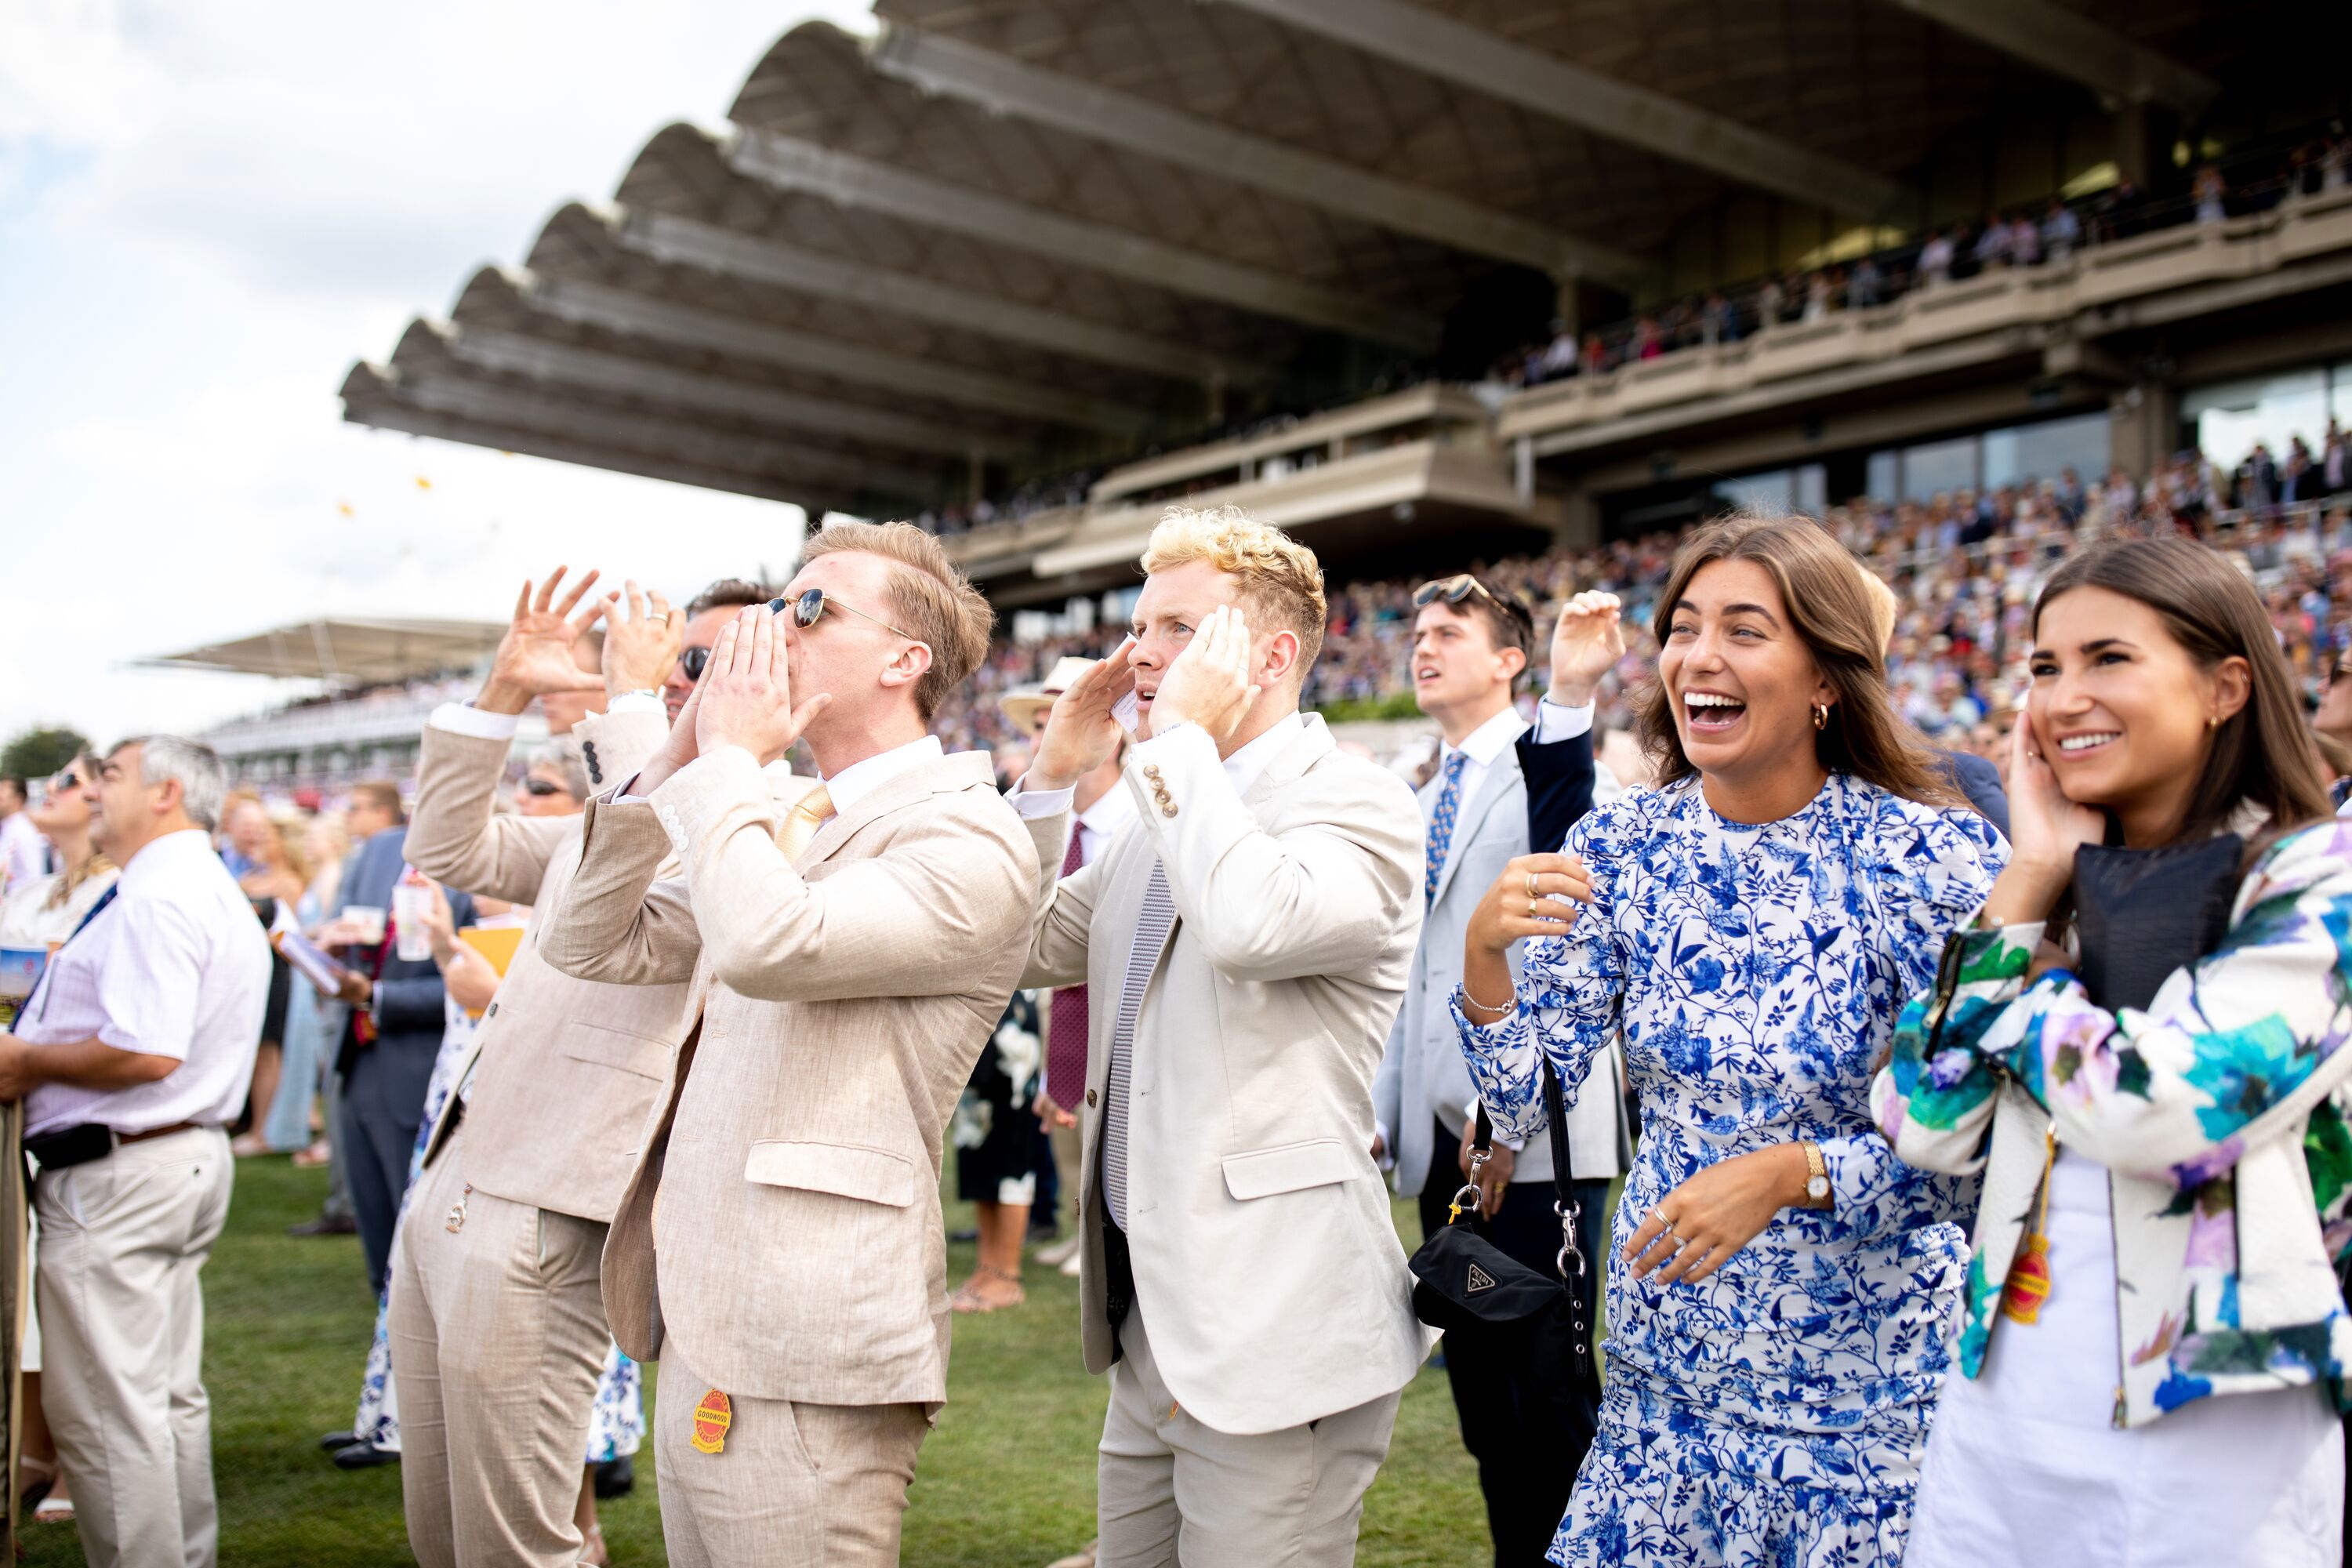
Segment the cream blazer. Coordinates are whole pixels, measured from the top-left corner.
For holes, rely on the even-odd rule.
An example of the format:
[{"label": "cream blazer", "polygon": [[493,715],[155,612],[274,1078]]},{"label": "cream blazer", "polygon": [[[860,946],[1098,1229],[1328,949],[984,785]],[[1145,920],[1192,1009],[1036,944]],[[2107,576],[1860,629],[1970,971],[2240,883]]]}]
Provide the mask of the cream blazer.
[{"label": "cream blazer", "polygon": [[1110,1045],[1143,896],[1155,860],[1164,861],[1179,917],[1142,997],[1133,1046],[1126,1214],[1137,1295],[1161,1373],[1177,1402],[1214,1430],[1244,1435],[1290,1428],[1391,1394],[1411,1380],[1436,1336],[1414,1319],[1406,1259],[1372,1156],[1372,1081],[1407,978],[1421,921],[1422,821],[1412,790],[1381,768],[1338,751],[1320,717],[1314,716],[1240,796],[1205,733],[1190,725],[1130,748],[1123,774],[1139,816],[1099,860],[1056,882],[1070,814],[1034,819],[1041,901],[1024,986],[1087,983],[1095,999],[1082,1130],[1082,1314],[1086,1365],[1099,1373],[1111,1365],[1115,1342],[1105,1318],[1104,1223],[1097,1152]]},{"label": "cream blazer", "polygon": [[[561,899],[576,866],[583,818],[501,816],[494,812],[510,742],[465,735],[427,725],[424,732],[417,803],[404,847],[411,863],[431,878],[465,891],[533,906],[532,921],[456,1081],[472,1080],[464,1112],[475,1132],[460,1145],[465,1181],[501,1198],[597,1221],[610,1220],[636,1161],[643,1127],[656,1102],[684,1029],[682,986],[635,987],[578,981],[550,967],[541,947],[549,910]],[[584,742],[619,779],[632,776],[667,737],[661,713],[594,717],[579,727]],[[445,1113],[431,1133],[425,1163],[437,1160],[457,1118]]]},{"label": "cream blazer", "polygon": [[[729,1394],[837,1405],[943,1402],[950,1339],[939,1181],[945,1126],[1019,976],[1038,873],[1030,836],[995,789],[989,758],[974,752],[928,761],[888,779],[824,826],[793,863],[775,842],[784,814],[750,755],[733,747],[695,761],[638,803],[591,803],[582,863],[543,941],[551,963],[581,979],[683,987],[690,1033],[614,1221],[603,1258],[603,1297],[615,1339],[633,1357],[653,1361],[670,1337],[698,1374]],[[683,875],[656,883],[656,869],[677,844]]]}]

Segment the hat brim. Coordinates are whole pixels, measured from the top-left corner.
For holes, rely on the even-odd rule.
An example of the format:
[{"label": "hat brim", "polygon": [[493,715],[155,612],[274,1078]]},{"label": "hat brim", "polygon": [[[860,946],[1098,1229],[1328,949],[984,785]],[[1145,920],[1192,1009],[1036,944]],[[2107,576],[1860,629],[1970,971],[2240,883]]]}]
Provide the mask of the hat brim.
[{"label": "hat brim", "polygon": [[1001,710],[1016,725],[1027,725],[1038,712],[1050,710],[1055,700],[1054,696],[1028,693],[1006,694],[1000,700]]}]

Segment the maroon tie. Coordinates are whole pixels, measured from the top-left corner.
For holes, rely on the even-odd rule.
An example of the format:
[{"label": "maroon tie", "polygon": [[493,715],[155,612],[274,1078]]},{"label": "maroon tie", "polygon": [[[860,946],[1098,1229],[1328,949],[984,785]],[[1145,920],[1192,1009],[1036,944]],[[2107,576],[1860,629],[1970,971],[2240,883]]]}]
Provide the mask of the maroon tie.
[{"label": "maroon tie", "polygon": [[[1083,1100],[1087,1078],[1089,1021],[1087,986],[1082,984],[1055,990],[1053,995],[1049,1017],[1046,1053],[1046,1094],[1058,1107],[1074,1111]],[[1083,865],[1083,830],[1075,822],[1060,873],[1066,879]]]}]

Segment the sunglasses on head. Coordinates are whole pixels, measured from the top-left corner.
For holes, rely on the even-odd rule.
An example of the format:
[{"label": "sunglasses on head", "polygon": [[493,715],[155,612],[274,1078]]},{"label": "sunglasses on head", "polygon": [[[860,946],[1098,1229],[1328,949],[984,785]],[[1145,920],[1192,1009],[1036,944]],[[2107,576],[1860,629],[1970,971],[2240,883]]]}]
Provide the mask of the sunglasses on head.
[{"label": "sunglasses on head", "polygon": [[570,793],[563,786],[551,781],[536,777],[527,777],[522,782],[521,786],[527,794],[536,797],[543,797]]},{"label": "sunglasses on head", "polygon": [[1499,597],[1471,574],[1460,574],[1422,584],[1412,594],[1412,602],[1416,610],[1441,600],[1450,606],[1457,605],[1474,594],[1514,619],[1532,626],[1532,616],[1528,610],[1515,600]]}]

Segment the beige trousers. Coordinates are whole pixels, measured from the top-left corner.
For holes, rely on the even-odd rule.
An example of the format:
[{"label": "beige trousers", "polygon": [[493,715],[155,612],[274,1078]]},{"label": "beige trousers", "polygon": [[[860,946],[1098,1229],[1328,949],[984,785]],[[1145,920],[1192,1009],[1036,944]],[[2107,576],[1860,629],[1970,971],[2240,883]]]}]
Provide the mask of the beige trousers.
[{"label": "beige trousers", "polygon": [[93,1568],[209,1568],[217,1561],[218,1530],[209,1445],[209,1399],[201,1380],[204,1316],[199,1272],[226,1218],[232,1184],[232,1162],[224,1132],[202,1128],[124,1145],[106,1159],[40,1173],[34,1197],[40,1226],[37,1291],[47,1342],[42,1398],[65,1472],[70,1477],[83,1554]]},{"label": "beige trousers", "polygon": [[1386,1455],[1400,1400],[1395,1393],[1303,1426],[1265,1434],[1240,1436],[1213,1431],[1177,1406],[1155,1366],[1139,1307],[1132,1310],[1118,1332],[1123,1357],[1110,1370],[1110,1400],[1098,1457],[1098,1568],[1344,1568],[1353,1563],[1363,1499]]},{"label": "beige trousers", "polygon": [[[388,1327],[402,1426],[402,1481],[411,1548],[422,1568],[471,1568],[477,1564],[573,1568],[584,1548],[574,1517],[596,1393],[609,1339],[598,1286],[605,1225],[465,1190],[460,1171],[461,1128],[421,1176],[409,1202],[392,1280]],[[448,1229],[452,1208],[462,1202],[465,1215],[457,1231]]]},{"label": "beige trousers", "polygon": [[719,1453],[694,1448],[694,1411],[710,1387],[686,1362],[674,1339],[666,1342],[660,1363],[655,1420],[655,1450],[665,1539],[671,1568],[893,1568],[898,1562],[901,1521],[919,1450],[929,1430],[923,1407],[911,1404],[853,1406],[812,1405],[730,1394],[731,1418]]}]

